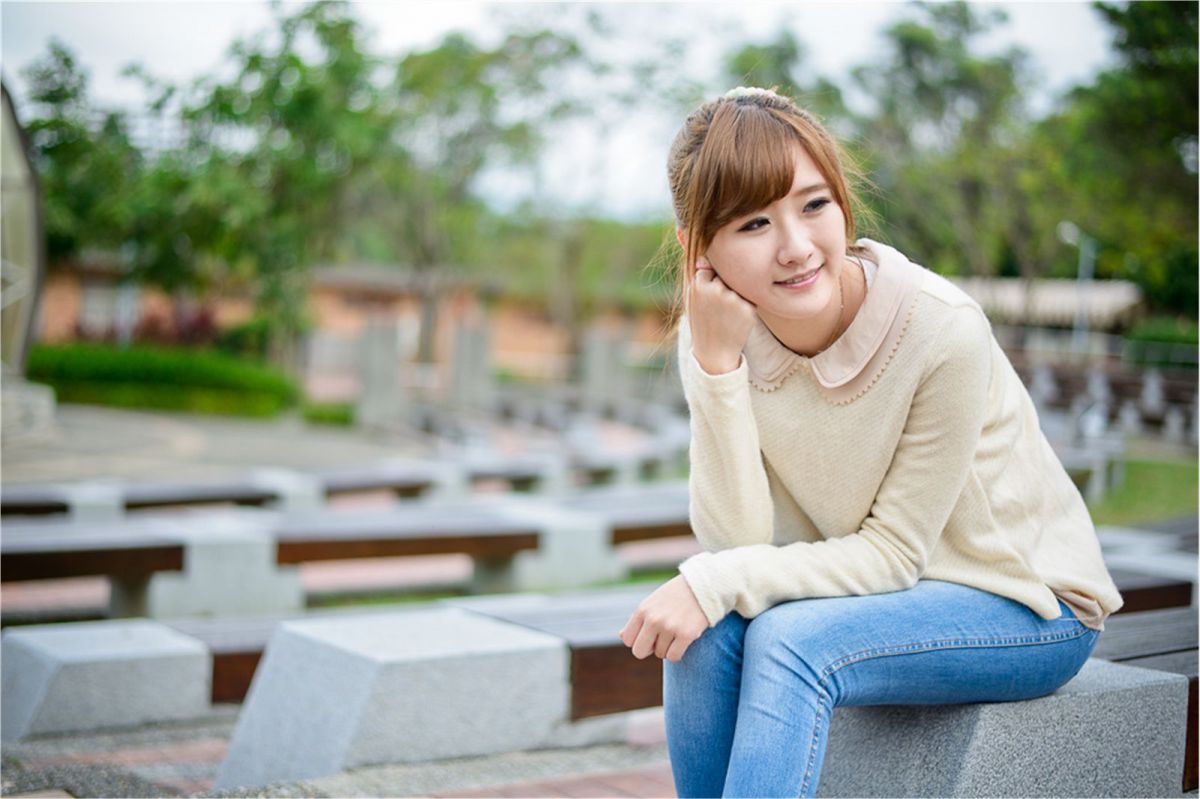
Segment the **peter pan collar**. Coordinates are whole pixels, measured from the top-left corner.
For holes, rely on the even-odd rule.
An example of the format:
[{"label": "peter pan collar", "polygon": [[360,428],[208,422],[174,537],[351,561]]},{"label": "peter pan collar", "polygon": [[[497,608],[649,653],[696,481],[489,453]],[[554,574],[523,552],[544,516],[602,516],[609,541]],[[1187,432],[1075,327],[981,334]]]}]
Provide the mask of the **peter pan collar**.
[{"label": "peter pan collar", "polygon": [[852,323],[829,348],[811,357],[800,355],[781,344],[760,319],[756,321],[744,349],[751,384],[763,391],[773,391],[804,362],[809,364],[818,383],[837,401],[848,401],[856,395],[853,388],[871,385],[887,365],[906,329],[911,308],[926,272],[893,248],[868,239],[861,239],[856,243],[867,250],[868,258],[879,266],[875,278]]}]

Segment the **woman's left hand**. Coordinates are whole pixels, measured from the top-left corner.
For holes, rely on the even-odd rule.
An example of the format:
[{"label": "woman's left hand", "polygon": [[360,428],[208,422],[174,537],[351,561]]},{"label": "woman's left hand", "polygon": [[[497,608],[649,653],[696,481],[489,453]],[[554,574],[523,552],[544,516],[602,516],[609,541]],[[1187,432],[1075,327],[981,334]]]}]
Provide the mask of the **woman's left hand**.
[{"label": "woman's left hand", "polygon": [[673,662],[679,662],[687,648],[708,628],[708,621],[685,578],[680,574],[664,584],[643,600],[620,633],[621,639],[637,659],[644,659],[652,653]]}]

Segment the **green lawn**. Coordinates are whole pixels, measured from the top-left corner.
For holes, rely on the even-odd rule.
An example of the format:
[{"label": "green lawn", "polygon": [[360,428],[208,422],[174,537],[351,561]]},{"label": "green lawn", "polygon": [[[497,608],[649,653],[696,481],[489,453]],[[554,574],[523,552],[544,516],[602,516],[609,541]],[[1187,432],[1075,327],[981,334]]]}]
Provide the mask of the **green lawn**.
[{"label": "green lawn", "polygon": [[1089,507],[1096,524],[1115,525],[1120,526],[1173,518],[1198,513],[1197,489],[1200,478],[1200,468],[1194,460],[1180,461],[1161,461],[1131,460],[1126,462],[1124,481],[1099,503]]}]

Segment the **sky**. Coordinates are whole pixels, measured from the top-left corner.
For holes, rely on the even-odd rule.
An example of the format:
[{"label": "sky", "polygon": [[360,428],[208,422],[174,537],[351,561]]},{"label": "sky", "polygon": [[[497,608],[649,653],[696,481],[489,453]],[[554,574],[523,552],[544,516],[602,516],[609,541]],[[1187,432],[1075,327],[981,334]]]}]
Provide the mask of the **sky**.
[{"label": "sky", "polygon": [[[45,53],[52,36],[67,44],[90,76],[89,92],[95,106],[139,108],[145,98],[138,82],[120,76],[123,66],[138,61],[159,78],[183,84],[202,74],[224,74],[229,65],[224,56],[232,42],[268,28],[272,15],[266,2],[170,0],[151,2],[18,2],[3,0],[0,4],[0,71],[20,110],[25,92],[20,70]],[[694,41],[681,68],[704,72],[717,62],[705,54],[722,52],[739,33],[756,40],[771,39],[781,26],[790,27],[806,47],[812,68],[844,85],[848,68],[868,61],[884,27],[906,11],[897,2],[750,2],[734,3],[609,3],[610,9],[630,28],[630,49],[636,47],[636,31],[646,24],[685,26]],[[670,212],[663,162],[677,120],[641,120],[598,137],[583,130],[571,134],[591,141],[564,140],[549,148],[538,184],[559,207],[593,209],[627,219]],[[1034,112],[1042,112],[1067,88],[1085,82],[1111,61],[1111,33],[1088,3],[1065,1],[977,3],[1006,11],[1010,21],[988,39],[985,46],[999,49],[1016,44],[1028,50],[1038,77],[1038,92],[1032,99]],[[372,35],[366,44],[372,52],[389,55],[433,45],[449,30],[461,28],[486,44],[502,29],[496,17],[523,12],[554,14],[559,4],[484,3],[465,0],[355,0],[354,9]],[[495,176],[482,190],[496,196],[529,190]],[[582,163],[573,155],[585,148],[598,148],[599,156]]]}]

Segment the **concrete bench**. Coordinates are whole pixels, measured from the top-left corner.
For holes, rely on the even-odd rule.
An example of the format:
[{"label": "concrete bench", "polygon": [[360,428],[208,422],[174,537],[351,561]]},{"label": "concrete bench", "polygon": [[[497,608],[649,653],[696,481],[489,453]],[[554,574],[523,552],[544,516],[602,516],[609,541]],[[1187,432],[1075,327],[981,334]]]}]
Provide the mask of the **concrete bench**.
[{"label": "concrete bench", "polygon": [[6,486],[0,490],[0,514],[28,516],[37,515],[70,514],[76,518],[89,521],[118,518],[127,511],[185,505],[198,506],[217,504],[227,505],[262,506],[278,501],[283,497],[277,488],[249,477],[220,480],[188,481],[149,481],[129,482],[109,480],[87,481],[78,483]]},{"label": "concrete bench", "polygon": [[546,457],[492,454],[487,457],[434,460],[394,459],[366,465],[335,467],[309,472],[270,468],[257,469],[239,476],[224,479],[153,481],[96,480],[71,483],[6,486],[0,489],[0,514],[7,516],[64,515],[87,521],[115,519],[130,511],[173,507],[238,506],[303,510],[322,506],[329,498],[354,493],[385,490],[400,498],[462,496],[474,484],[497,479],[506,480],[515,489],[530,490],[543,486],[554,473]]},{"label": "concrete bench", "polygon": [[242,512],[221,510],[190,513],[157,514],[142,513],[111,521],[90,522],[58,517],[13,519],[5,522],[0,551],[3,561],[2,580],[58,579],[81,576],[107,576],[111,585],[108,615],[115,617],[161,617],[279,612],[302,608],[304,599],[297,570],[276,565],[275,543],[262,525]]},{"label": "concrete bench", "polygon": [[560,503],[571,510],[601,515],[612,531],[612,543],[616,545],[636,541],[689,536],[693,534],[690,525],[688,487],[686,481],[671,481],[639,486],[617,486],[578,492],[563,498]]},{"label": "concrete bench", "polygon": [[[114,584],[113,614],[157,617],[284,612],[304,607],[297,566],[305,562],[465,553],[476,565],[468,591],[482,593],[565,587],[623,578],[628,569],[612,550],[610,530],[599,515],[573,511],[544,498],[503,495],[424,503],[397,503],[385,508],[347,509],[320,508],[291,513],[257,510],[184,511],[166,516],[138,516],[110,522],[84,522],[67,519],[33,519],[7,524],[3,547],[6,570],[3,578],[46,579],[108,573]],[[172,579],[152,572],[170,568],[184,573]]]},{"label": "concrete bench", "polygon": [[1197,607],[1191,606],[1151,611],[1120,613],[1110,617],[1093,653],[1093,657],[1113,662],[1180,675],[1188,680],[1186,723],[1186,744],[1182,791],[1195,791],[1198,786],[1197,763],[1197,748],[1200,741],[1197,734],[1197,692],[1198,654]]},{"label": "concrete bench", "polygon": [[163,572],[179,572],[184,569],[185,547],[178,534],[179,524],[173,520],[144,518],[112,523],[79,524],[47,519],[30,519],[20,522],[6,521],[0,541],[0,579],[7,582],[53,579],[87,576],[105,576],[111,581],[110,612],[118,616],[137,616],[146,614],[148,589],[153,576]]},{"label": "concrete bench", "polygon": [[315,561],[450,554],[466,554],[475,561],[475,572],[472,585],[475,591],[507,590],[514,558],[521,552],[537,551],[541,543],[542,528],[534,519],[507,513],[496,505],[460,503],[453,505],[419,506],[399,506],[386,509],[349,510],[283,515],[269,523],[269,531],[276,544],[276,557],[279,564],[297,564]]},{"label": "concrete bench", "polygon": [[[633,658],[615,634],[652,585],[638,589],[449,600],[436,609],[335,619],[330,617],[282,623],[275,631],[245,704],[217,785],[218,789],[314,777],[360,766],[603,740],[618,730],[615,713],[661,704],[661,660]],[[1044,795],[1175,795],[1183,775],[1188,679],[1174,672],[1107,661],[1097,656],[1069,684],[1051,696],[1027,702],[953,706],[841,708],[835,716],[820,795]],[[1180,640],[1160,646],[1196,648],[1194,624],[1190,630],[1174,629]],[[321,707],[343,708],[332,731]],[[446,730],[475,730],[457,741]],[[494,645],[508,654],[493,666]],[[273,731],[289,730],[285,747]],[[1146,628],[1148,615],[1129,626]]]},{"label": "concrete bench", "polygon": [[202,717],[209,711],[209,680],[211,661],[203,644],[165,626],[141,619],[7,628],[3,633],[3,740],[10,741],[35,735],[109,728]]},{"label": "concrete bench", "polygon": [[[572,644],[575,679],[571,718],[581,718],[653,706],[661,701],[661,672],[627,656],[628,651],[616,636],[640,601],[656,586],[633,586],[626,589],[609,589],[575,592],[548,599],[544,594],[522,594],[512,597],[467,597],[446,602],[561,636]],[[206,643],[213,657],[213,702],[241,702],[246,696],[256,668],[276,625],[283,621],[313,616],[299,612],[285,615],[218,619],[178,619],[165,622],[175,629]],[[1179,607],[1189,600],[1192,588],[1186,582],[1115,570],[1114,576],[1130,610]],[[339,613],[362,612],[347,608]],[[1120,619],[1124,610],[1111,618]]]},{"label": "concrete bench", "polygon": [[[450,601],[410,611],[321,617],[282,622],[275,628],[244,704],[215,787],[221,789],[322,776],[370,764],[410,762],[528,749],[612,742],[624,736],[625,724],[619,717],[581,719],[572,709],[572,697],[580,672],[571,643],[557,635],[504,620],[504,612],[522,608],[533,611],[564,606],[565,597],[518,595]],[[648,588],[622,589],[623,607],[632,610]],[[635,660],[643,669],[657,665]]]}]

